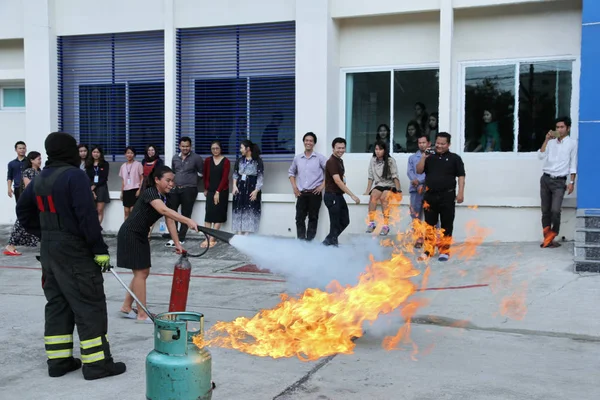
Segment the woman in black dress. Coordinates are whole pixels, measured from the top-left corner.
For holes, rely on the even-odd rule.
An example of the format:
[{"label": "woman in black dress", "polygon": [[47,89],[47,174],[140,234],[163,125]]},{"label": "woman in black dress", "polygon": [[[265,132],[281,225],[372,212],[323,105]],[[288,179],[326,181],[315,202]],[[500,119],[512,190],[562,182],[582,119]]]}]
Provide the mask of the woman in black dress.
[{"label": "woman in black dress", "polygon": [[[151,252],[148,237],[148,230],[161,216],[165,217],[168,230],[178,253],[183,251],[174,221],[185,224],[191,229],[197,231],[197,224],[192,220],[168,208],[169,192],[174,188],[174,173],[168,166],[162,166],[153,170],[147,182],[147,187],[138,199],[128,219],[122,224],[117,237],[117,267],[133,270],[134,277],[131,282],[130,287],[142,303],[146,304],[146,282],[151,266]],[[140,306],[137,314],[132,308],[134,300],[128,293],[120,310],[123,317],[139,320],[148,323],[153,323]]]},{"label": "woman in black dress", "polygon": [[[222,223],[226,223],[227,219],[229,185],[230,161],[222,155],[221,143],[218,141],[212,141],[211,146],[212,157],[205,158],[203,172],[206,202],[205,223],[205,227],[220,230]],[[205,248],[209,245],[208,238],[202,242],[201,247]],[[216,244],[216,240],[211,237],[210,244],[211,247]]]}]

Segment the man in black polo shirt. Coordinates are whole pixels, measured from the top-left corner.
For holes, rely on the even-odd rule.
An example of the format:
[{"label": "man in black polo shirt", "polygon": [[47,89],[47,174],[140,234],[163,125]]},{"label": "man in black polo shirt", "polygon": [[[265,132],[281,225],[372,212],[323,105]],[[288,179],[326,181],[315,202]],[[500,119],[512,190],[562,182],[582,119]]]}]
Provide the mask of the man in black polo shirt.
[{"label": "man in black polo shirt", "polygon": [[[425,183],[426,189],[424,200],[424,214],[428,229],[424,249],[424,253],[419,260],[426,260],[434,254],[436,237],[434,229],[439,217],[441,227],[444,231],[439,246],[439,261],[447,261],[449,257],[449,251],[452,237],[455,214],[455,202],[460,203],[464,202],[465,171],[463,162],[460,156],[449,151],[452,136],[446,132],[441,132],[436,135],[435,148],[435,155],[427,151],[416,166],[416,173],[426,173]],[[456,178],[458,178],[458,194],[456,190]]]},{"label": "man in black polo shirt", "polygon": [[346,146],[346,140],[337,136],[332,142],[333,154],[326,163],[325,174],[325,184],[324,203],[328,209],[330,221],[330,232],[322,243],[327,246],[338,246],[338,238],[350,223],[349,210],[343,195],[348,194],[356,204],[360,204],[360,199],[352,193],[345,183],[345,170],[342,158],[345,152]]}]

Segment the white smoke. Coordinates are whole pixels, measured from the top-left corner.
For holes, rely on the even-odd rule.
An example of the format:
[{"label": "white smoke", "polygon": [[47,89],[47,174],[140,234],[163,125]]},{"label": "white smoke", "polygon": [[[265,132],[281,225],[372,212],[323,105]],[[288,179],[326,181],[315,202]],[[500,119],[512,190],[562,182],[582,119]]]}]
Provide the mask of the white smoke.
[{"label": "white smoke", "polygon": [[249,257],[259,268],[269,269],[271,272],[285,276],[290,291],[298,293],[308,288],[316,288],[324,290],[331,281],[336,280],[342,285],[357,285],[359,276],[370,263],[371,254],[377,262],[390,257],[391,249],[379,246],[379,238],[366,237],[352,238],[348,244],[343,244],[338,247],[322,245],[319,241],[309,242],[298,240],[260,236],[248,236],[236,235],[231,239],[230,244]]},{"label": "white smoke", "polygon": [[[325,291],[328,284],[335,280],[344,286],[349,285],[353,286],[357,284],[359,275],[371,264],[371,255],[375,261],[382,261],[391,258],[391,248],[381,246],[377,237],[357,237],[350,239],[348,243],[337,247],[323,245],[319,242],[313,242],[253,235],[246,236],[236,235],[231,239],[230,244],[247,256],[260,268],[268,269],[272,272],[284,276],[286,280],[290,294],[298,295],[308,288],[317,288]],[[404,323],[404,319],[400,315],[400,308],[387,315],[382,314],[375,322],[365,322],[364,329],[371,337],[383,337],[387,335],[394,335]]]}]

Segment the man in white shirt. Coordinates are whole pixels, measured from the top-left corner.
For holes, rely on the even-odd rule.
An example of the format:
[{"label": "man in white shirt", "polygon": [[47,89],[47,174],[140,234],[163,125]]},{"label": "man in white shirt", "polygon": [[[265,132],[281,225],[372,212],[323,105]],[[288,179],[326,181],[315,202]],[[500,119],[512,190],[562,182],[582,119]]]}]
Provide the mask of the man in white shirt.
[{"label": "man in white shirt", "polygon": [[568,116],[556,119],[555,131],[549,131],[541,148],[538,152],[539,159],[544,160],[543,173],[540,182],[540,191],[544,240],[540,247],[547,248],[555,248],[561,245],[553,240],[558,236],[560,225],[562,203],[566,190],[569,194],[573,193],[577,168],[577,142],[570,137],[571,120]]}]

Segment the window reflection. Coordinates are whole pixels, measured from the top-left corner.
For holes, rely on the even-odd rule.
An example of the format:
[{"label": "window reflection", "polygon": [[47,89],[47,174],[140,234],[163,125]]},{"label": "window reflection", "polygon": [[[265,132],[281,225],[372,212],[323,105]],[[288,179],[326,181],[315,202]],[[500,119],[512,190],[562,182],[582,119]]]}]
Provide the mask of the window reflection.
[{"label": "window reflection", "polygon": [[554,120],[560,116],[570,116],[572,87],[572,61],[557,61],[553,62],[521,63],[519,69],[520,80],[519,91],[519,133],[518,140],[520,152],[528,152],[537,151],[541,146],[548,131],[554,128]]},{"label": "window reflection", "polygon": [[465,143],[464,150],[468,152],[484,152],[513,151],[514,135],[515,65],[501,65],[500,66],[470,67],[466,68],[465,81]]},{"label": "window reflection", "polygon": [[390,125],[390,103],[391,99],[390,88],[390,71],[385,72],[349,73],[346,79],[346,135],[348,151],[359,153],[368,152],[370,144],[375,142],[375,138],[378,132],[378,127],[382,124]]},{"label": "window reflection", "polygon": [[[391,149],[396,153],[417,151],[417,138],[422,132],[434,137],[438,130],[439,73],[437,69],[425,69],[423,70],[411,70],[393,71],[393,85],[391,85],[391,71],[379,72],[350,73],[346,75],[346,135],[349,151],[358,153],[373,152],[375,140],[382,139],[391,142]],[[393,112],[390,116],[391,99],[393,98]]]}]

